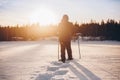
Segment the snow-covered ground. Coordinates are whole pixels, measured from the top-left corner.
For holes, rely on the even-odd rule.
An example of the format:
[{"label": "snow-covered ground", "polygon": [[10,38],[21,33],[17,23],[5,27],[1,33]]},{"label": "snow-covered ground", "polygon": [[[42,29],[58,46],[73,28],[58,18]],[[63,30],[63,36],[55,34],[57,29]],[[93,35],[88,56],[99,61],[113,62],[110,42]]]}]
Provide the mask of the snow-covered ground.
[{"label": "snow-covered ground", "polygon": [[67,61],[66,63],[62,63],[57,61],[58,55],[58,45],[57,41],[50,41],[46,40],[44,41],[30,41],[26,42],[22,41],[12,42],[0,42],[0,80],[120,80],[120,42],[112,41],[81,41],[80,47],[82,59],[79,59],[78,47],[77,42],[73,42],[72,45],[72,47],[74,59],[73,61]]}]

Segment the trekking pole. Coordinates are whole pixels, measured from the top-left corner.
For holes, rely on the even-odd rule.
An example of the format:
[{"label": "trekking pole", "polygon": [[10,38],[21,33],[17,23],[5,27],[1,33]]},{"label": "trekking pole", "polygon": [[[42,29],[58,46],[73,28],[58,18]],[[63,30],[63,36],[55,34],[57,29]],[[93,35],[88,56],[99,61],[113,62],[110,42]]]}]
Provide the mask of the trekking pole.
[{"label": "trekking pole", "polygon": [[58,41],[58,62],[59,60],[59,39]]},{"label": "trekking pole", "polygon": [[79,36],[82,34],[78,33],[77,36],[78,34],[78,47],[79,55],[79,59],[81,59],[80,47]]}]

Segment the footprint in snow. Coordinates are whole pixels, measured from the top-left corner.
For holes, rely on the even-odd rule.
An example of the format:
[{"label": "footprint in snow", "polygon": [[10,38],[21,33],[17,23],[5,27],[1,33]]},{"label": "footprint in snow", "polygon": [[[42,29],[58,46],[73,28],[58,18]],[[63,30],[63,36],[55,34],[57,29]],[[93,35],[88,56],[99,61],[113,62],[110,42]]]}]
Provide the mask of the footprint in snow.
[{"label": "footprint in snow", "polygon": [[55,71],[59,69],[59,67],[55,66],[49,67],[48,65],[47,71]]},{"label": "footprint in snow", "polygon": [[55,71],[54,75],[64,75],[69,71],[67,70],[57,70],[59,71]]},{"label": "footprint in snow", "polygon": [[60,62],[58,62],[54,61],[50,63],[53,65],[58,66],[61,68],[65,68],[69,66],[71,64],[68,64],[69,62],[64,63]]}]

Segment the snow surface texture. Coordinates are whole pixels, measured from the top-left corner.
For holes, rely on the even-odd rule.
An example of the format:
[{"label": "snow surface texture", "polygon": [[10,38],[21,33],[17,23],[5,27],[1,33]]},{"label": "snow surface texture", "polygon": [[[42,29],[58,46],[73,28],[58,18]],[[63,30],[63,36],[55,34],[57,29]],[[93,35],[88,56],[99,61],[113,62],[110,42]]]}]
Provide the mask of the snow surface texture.
[{"label": "snow surface texture", "polygon": [[78,47],[77,42],[73,42],[72,45],[73,54],[74,60],[70,61],[66,61],[66,63],[58,62],[57,56],[58,54],[58,45],[57,41],[49,41],[45,40],[47,41],[32,41],[26,42],[22,41],[12,42],[0,42],[0,80],[120,80],[120,42],[110,41],[81,41],[80,45],[80,49],[82,58],[80,60],[79,58]]}]

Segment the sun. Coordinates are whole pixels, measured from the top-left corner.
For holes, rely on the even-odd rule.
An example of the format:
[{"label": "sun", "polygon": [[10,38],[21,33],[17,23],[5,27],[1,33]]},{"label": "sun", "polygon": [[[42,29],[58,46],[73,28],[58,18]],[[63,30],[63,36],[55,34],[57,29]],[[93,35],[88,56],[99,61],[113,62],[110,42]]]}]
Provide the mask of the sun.
[{"label": "sun", "polygon": [[42,7],[38,9],[35,10],[35,12],[34,10],[30,16],[30,23],[38,23],[43,26],[49,25],[52,24],[56,24],[57,22],[55,13],[51,10],[47,8],[43,7]]}]

